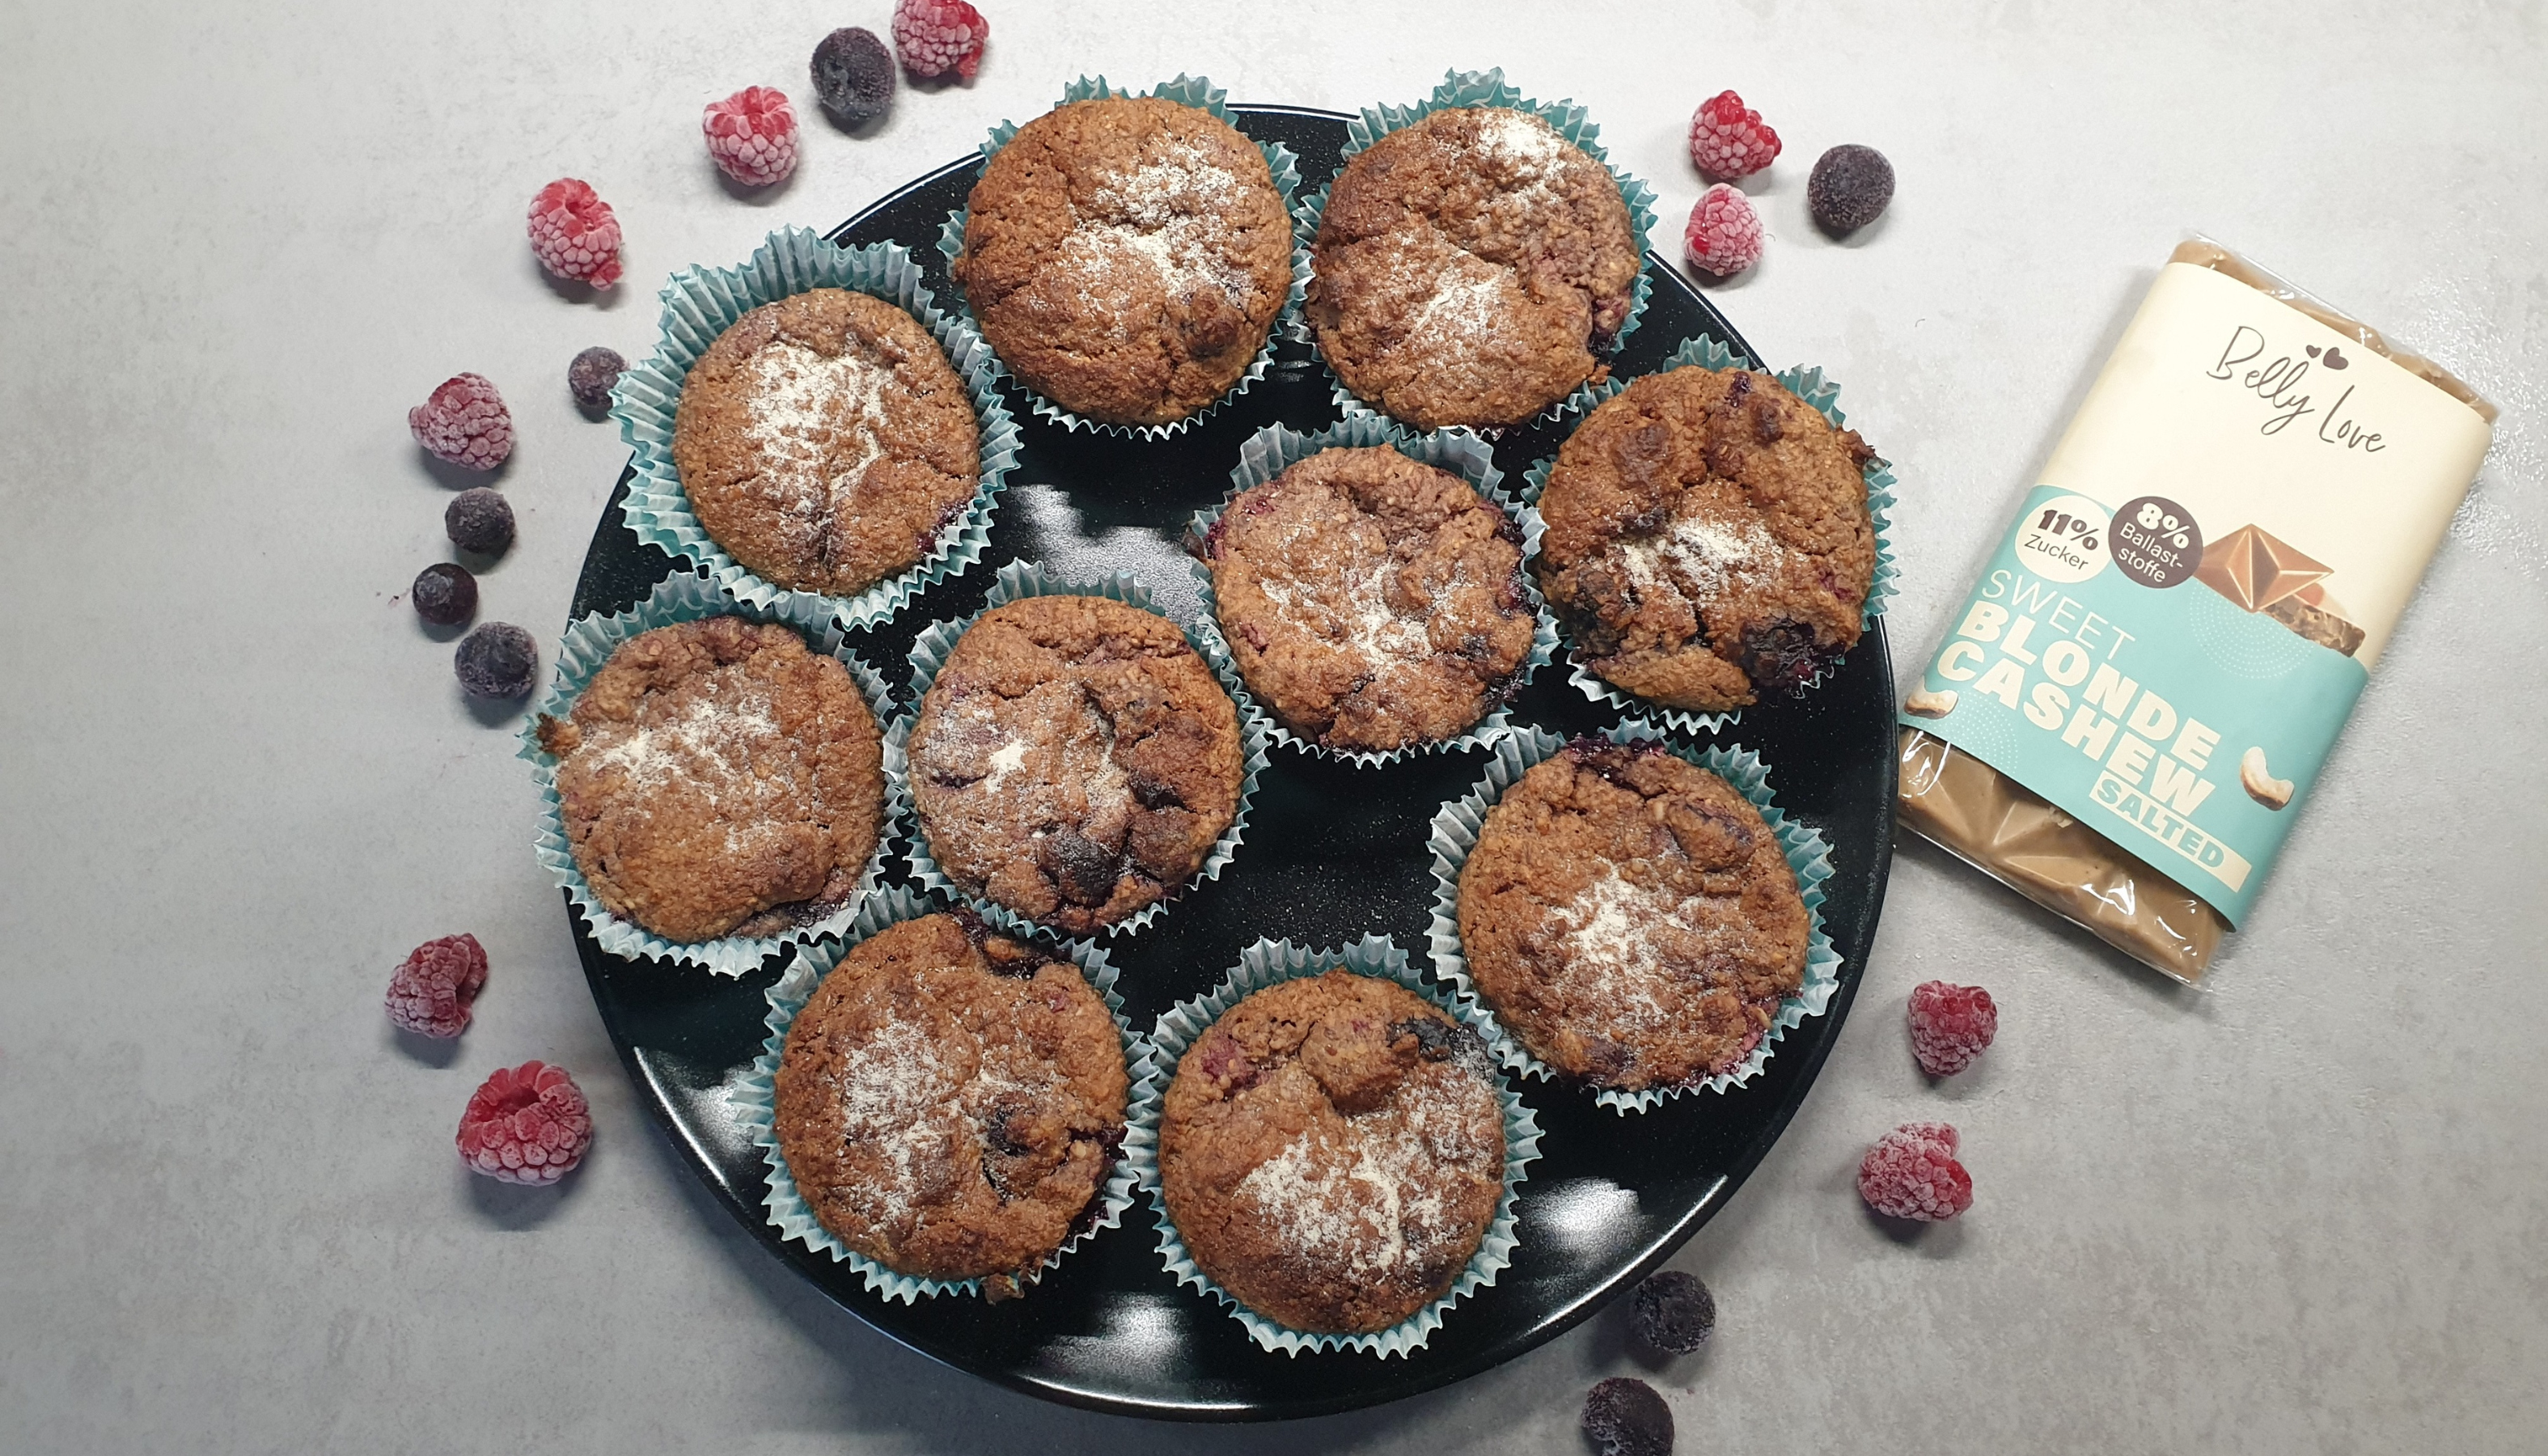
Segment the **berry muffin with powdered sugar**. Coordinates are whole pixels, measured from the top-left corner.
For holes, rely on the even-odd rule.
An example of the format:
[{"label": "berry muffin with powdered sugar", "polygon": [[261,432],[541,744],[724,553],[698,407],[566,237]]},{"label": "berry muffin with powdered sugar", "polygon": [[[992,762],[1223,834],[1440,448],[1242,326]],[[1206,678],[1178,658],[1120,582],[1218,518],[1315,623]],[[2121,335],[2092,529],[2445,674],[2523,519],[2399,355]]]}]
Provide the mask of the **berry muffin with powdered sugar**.
[{"label": "berry muffin with powdered sugar", "polygon": [[1592,411],[1561,449],[1537,506],[1547,524],[1532,568],[1550,604],[1573,637],[1578,662],[1618,688],[1667,707],[1697,712],[1726,711],[1753,703],[1763,691],[1800,691],[1859,641],[1877,556],[1864,468],[1875,456],[1856,431],[1839,427],[1768,374],[1690,366],[1641,378]]},{"label": "berry muffin with powdered sugar", "polygon": [[909,313],[864,293],[813,289],[752,310],[719,334],[688,372],[676,414],[673,454],[683,491],[703,529],[742,566],[778,587],[832,595],[856,595],[926,561],[942,529],[972,501],[979,476],[980,435],[973,401],[936,339]]},{"label": "berry muffin with powdered sugar", "polygon": [[1074,963],[987,929],[978,918],[959,911],[895,923],[853,947],[815,990],[788,1030],[774,1078],[774,1130],[790,1175],[823,1226],[852,1248],[901,1274],[949,1282],[981,1279],[992,1300],[1013,1296],[1062,1244],[1096,1216],[1124,1138],[1130,1082],[1119,1032],[1102,998]]},{"label": "berry muffin with powdered sugar", "polygon": [[1232,499],[1201,546],[1214,586],[1215,611],[1242,681],[1283,726],[1307,741],[1336,751],[1385,753],[1453,739],[1504,702],[1531,651],[1537,614],[1521,581],[1521,533],[1505,514],[1459,477],[1385,447],[1323,449]]},{"label": "berry muffin with powdered sugar", "polygon": [[1477,1035],[1402,985],[1343,969],[1256,990],[1221,1016],[1184,1053],[1164,1097],[1158,1142],[1160,1189],[1168,1216],[1197,1267],[1254,1313],[1292,1329],[1323,1333],[1372,1333],[1402,1322],[1447,1293],[1480,1247],[1502,1195],[1507,1152],[1497,1075]]},{"label": "berry muffin with powdered sugar", "polygon": [[1064,409],[1109,424],[1162,425],[1187,417],[1219,400],[1244,377],[1290,294],[1293,250],[1289,218],[1263,151],[1236,129],[1207,111],[1156,97],[1113,97],[1069,103],[1026,125],[990,158],[970,195],[962,249],[950,266],[990,345],[1021,381]]},{"label": "berry muffin with powdered sugar", "polygon": [[1512,425],[1607,375],[1600,357],[1628,319],[1643,253],[1617,181],[1605,166],[1530,112],[1505,107],[1440,110],[1380,138],[1348,161],[1334,182],[1315,244],[1307,314],[1323,356],[1349,390],[1386,413],[1422,428]]},{"label": "berry muffin with powdered sugar", "polygon": [[561,816],[575,863],[604,909],[669,941],[690,944],[732,935],[768,936],[822,919],[853,896],[883,831],[882,736],[870,705],[841,661],[813,651],[787,626],[722,615],[654,629],[620,644],[563,718],[543,715],[534,729],[541,747],[554,756]]},{"label": "berry muffin with powdered sugar", "polygon": [[1690,1085],[1739,1066],[1767,1033],[1781,1000],[1801,990],[1810,933],[1809,915],[1778,838],[1752,803],[1723,779],[1655,745],[1624,746],[1581,738],[1525,773],[1490,810],[1459,877],[1457,923],[1470,981],[1501,1025],[1529,1052],[1558,1073],[1600,1088],[1632,1092]]},{"label": "berry muffin with powdered sugar", "polygon": [[1158,615],[1104,596],[1040,595],[1009,602],[982,613],[954,645],[920,704],[907,745],[912,791],[929,854],[959,890],[1069,936],[1100,932],[1182,890],[1235,818],[1244,771],[1235,705],[1177,626]]}]

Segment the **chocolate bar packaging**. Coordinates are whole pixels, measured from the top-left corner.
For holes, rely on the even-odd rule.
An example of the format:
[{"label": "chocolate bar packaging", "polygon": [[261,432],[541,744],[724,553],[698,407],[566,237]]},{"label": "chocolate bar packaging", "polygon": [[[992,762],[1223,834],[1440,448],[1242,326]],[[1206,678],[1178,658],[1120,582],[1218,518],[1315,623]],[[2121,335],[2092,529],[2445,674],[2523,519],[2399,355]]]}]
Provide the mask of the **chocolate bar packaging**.
[{"label": "chocolate bar packaging", "polygon": [[2195,982],[2260,893],[2277,853],[2490,444],[2495,409],[2459,380],[2206,239],[2181,244],[2159,275],[1902,708],[1899,816],[1909,827],[2161,972]]}]

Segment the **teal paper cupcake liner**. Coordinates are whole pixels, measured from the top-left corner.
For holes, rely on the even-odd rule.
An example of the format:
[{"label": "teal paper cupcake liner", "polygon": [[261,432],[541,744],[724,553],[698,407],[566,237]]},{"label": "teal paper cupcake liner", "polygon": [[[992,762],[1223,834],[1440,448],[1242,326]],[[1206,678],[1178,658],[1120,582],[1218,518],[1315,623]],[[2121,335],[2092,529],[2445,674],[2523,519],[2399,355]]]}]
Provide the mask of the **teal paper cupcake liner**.
[{"label": "teal paper cupcake liner", "polygon": [[[745,264],[735,268],[694,267],[674,275],[662,291],[661,336],[653,356],[624,373],[612,391],[612,415],[634,454],[634,477],[622,505],[623,520],[639,539],[697,565],[731,594],[747,604],[817,603],[854,631],[885,621],[928,586],[965,571],[983,552],[1000,491],[1017,463],[1019,431],[996,388],[997,366],[990,350],[960,314],[939,310],[910,251],[893,242],[842,247],[801,227],[774,230]],[[920,564],[854,596],[842,597],[784,588],[752,573],[715,542],[698,519],[682,487],[672,449],[681,395],[690,369],[720,333],[754,309],[819,287],[867,293],[910,313],[939,341],[973,402],[979,433],[978,487],[970,502],[941,527]]]},{"label": "teal paper cupcake liner", "polygon": [[[1586,109],[1569,100],[1551,104],[1530,99],[1504,81],[1501,67],[1483,73],[1451,71],[1425,101],[1410,106],[1366,107],[1348,126],[1347,139],[1340,152],[1339,168],[1383,136],[1440,111],[1475,107],[1515,109],[1537,116],[1568,141],[1604,165],[1618,186],[1641,262],[1628,313],[1611,341],[1612,350],[1635,331],[1650,301],[1653,283],[1646,257],[1648,236],[1657,220],[1653,188],[1611,163]],[[1310,259],[1333,187],[1333,178],[1294,209],[1297,254],[1306,261]],[[1530,417],[1534,420],[1552,420],[1589,410],[1603,397],[1589,383]],[[1333,401],[1345,416],[1384,413],[1351,391],[1319,349],[1319,358],[1329,374]],[[1297,336],[1317,343],[1305,320]]]},{"label": "teal paper cupcake liner", "polygon": [[[1295,322],[1304,300],[1310,269],[1309,255],[1297,242],[1293,250],[1292,277],[1285,304],[1268,327],[1266,339],[1240,379],[1218,400],[1177,420],[1155,425],[1126,425],[1096,420],[1067,410],[1031,388],[1002,362],[994,362],[1000,374],[1014,380],[1036,414],[1069,429],[1140,439],[1165,439],[1182,432],[1247,392],[1270,370],[1277,336],[1303,336]],[[1236,127],[1226,103],[1227,92],[1203,78],[1182,74],[1143,93],[1112,86],[1103,76],[1078,78],[1065,88],[1058,106],[1082,101],[1141,97],[1166,99],[1204,111]],[[1287,214],[1293,209],[1300,182],[1297,156],[1284,143],[1258,141]],[[952,211],[942,228],[938,248],[948,262],[955,297],[970,314],[961,286],[952,281],[954,261],[962,250],[970,206]],[[983,166],[1017,135],[1020,125],[1003,120],[979,147]]]},{"label": "teal paper cupcake liner", "polygon": [[[1653,723],[1632,718],[1605,732],[1608,742],[1623,745],[1655,745],[1723,778],[1753,803],[1778,838],[1807,909],[1810,929],[1802,986],[1780,1002],[1771,1025],[1740,1065],[1729,1071],[1679,1086],[1632,1092],[1598,1089],[1593,1101],[1619,1114],[1648,1111],[1667,1099],[1702,1089],[1719,1093],[1748,1081],[1763,1069],[1784,1032],[1825,1011],[1837,987],[1842,959],[1823,927],[1824,884],[1834,872],[1822,834],[1778,809],[1769,782],[1770,768],[1755,753],[1738,745],[1697,750],[1679,744]],[[1525,772],[1564,749],[1566,740],[1532,727],[1500,742],[1483,780],[1464,798],[1446,803],[1433,819],[1429,838],[1436,887],[1428,944],[1435,974],[1457,987],[1463,1000],[1493,1024],[1492,1043],[1505,1064],[1523,1075],[1564,1085],[1573,1081],[1530,1054],[1516,1036],[1506,1030],[1469,977],[1458,930],[1459,878],[1492,808]]]},{"label": "teal paper cupcake liner", "polygon": [[821,598],[795,598],[758,607],[739,602],[699,574],[679,573],[660,583],[630,610],[606,617],[589,616],[570,623],[558,648],[554,684],[522,732],[517,756],[531,763],[540,797],[540,817],[533,843],[536,857],[571,897],[576,912],[602,951],[622,957],[670,960],[736,977],[750,972],[780,949],[835,934],[851,923],[878,883],[903,814],[900,749],[887,738],[883,748],[886,793],[878,841],[851,897],[818,920],[770,937],[732,936],[699,943],[676,943],[617,916],[601,904],[573,857],[556,782],[557,760],[538,744],[537,727],[543,717],[565,718],[593,677],[620,645],[650,629],[721,615],[787,624],[805,634],[813,650],[843,662],[884,732],[892,719],[891,692],[883,679],[847,647],[843,631]]},{"label": "teal paper cupcake liner", "polygon": [[[1044,595],[1094,595],[1110,598],[1160,616],[1148,591],[1132,573],[1119,572],[1096,583],[1076,583],[1049,576],[1039,563],[1013,561],[1000,569],[982,610],[961,620],[940,620],[921,632],[912,647],[911,705],[892,725],[886,738],[900,800],[911,803],[907,749],[925,697],[956,642],[984,612],[1015,600]],[[1243,767],[1237,806],[1231,822],[1191,878],[1158,901],[1106,928],[1106,937],[1131,936],[1162,914],[1176,899],[1207,880],[1217,880],[1235,854],[1243,835],[1260,775],[1268,766],[1266,718],[1236,703]],[[967,904],[992,923],[1017,933],[1054,936],[1060,933],[957,885],[936,861],[916,812],[906,860],[914,876],[927,887]],[[1181,628],[1190,646],[1205,656],[1195,630]]]},{"label": "teal paper cupcake liner", "polygon": [[[1896,593],[1899,571],[1890,534],[1890,512],[1898,483],[1887,462],[1878,457],[1863,467],[1875,545],[1875,561],[1861,619],[1865,632],[1886,611],[1886,598]],[[1601,680],[1584,665],[1571,641],[1568,646],[1569,681],[1589,698],[1622,712],[1654,715],[1666,725],[1692,734],[1711,734],[1739,720],[1741,709],[1715,713],[1692,713],[1644,701]],[[1827,378],[1820,367],[1794,366],[1774,375],[1781,385],[1827,417],[1835,428],[1845,427],[1846,417],[1837,404],[1841,386]],[[1723,344],[1705,336],[1687,338],[1650,373],[1658,374],[1688,366],[1719,370],[1749,367]],[[1538,506],[1558,457],[1553,454],[1535,463],[1525,472],[1519,497],[1533,524],[1534,544],[1546,528]],[[1592,389],[1592,400],[1586,412],[1625,390],[1633,380],[1615,378]],[[1832,669],[1827,667],[1804,684],[1807,690],[1822,683]]]},{"label": "teal paper cupcake liner", "polygon": [[[1220,503],[1197,512],[1188,529],[1198,551],[1236,495],[1270,481],[1292,465],[1327,449],[1387,445],[1409,458],[1460,475],[1523,533],[1520,584],[1535,618],[1533,644],[1510,684],[1516,690],[1553,657],[1558,641],[1556,624],[1526,567],[1537,544],[1537,521],[1501,488],[1502,472],[1493,464],[1491,446],[1473,432],[1456,429],[1419,434],[1378,415],[1366,412],[1315,433],[1303,434],[1279,423],[1259,429],[1242,444],[1231,491]],[[1335,750],[1300,737],[1281,725],[1249,691],[1217,618],[1217,601],[1210,567],[1198,557],[1192,565],[1204,608],[1194,633],[1202,652],[1245,714],[1260,721],[1268,739],[1306,753],[1369,768],[1390,764],[1419,754],[1462,750],[1494,743],[1513,730],[1509,705],[1498,705],[1460,736],[1386,752]]]},{"label": "teal paper cupcake liner", "polygon": [[[868,900],[839,943],[803,949],[769,993],[768,1035],[761,1055],[728,1097],[739,1125],[763,1150],[770,1185],[763,1204],[783,1241],[795,1241],[858,1270],[867,1290],[904,1304],[944,1294],[981,1296],[983,1280],[942,1281],[901,1274],[849,1247],[821,1223],[792,1176],[775,1132],[774,1079],[789,1029],[824,977],[859,944],[893,924],[938,912],[942,907],[905,887],[895,886]],[[1106,1004],[1122,1040],[1128,1078],[1128,1107],[1153,1076],[1147,1041],[1132,1029],[1116,986],[1119,974],[1102,950],[1089,943],[1046,943],[1047,949],[1076,964]],[[1075,1228],[1036,1272],[1039,1277],[1102,1229],[1118,1227],[1133,1201],[1137,1175],[1128,1157],[1120,1156],[1097,1194],[1097,1218]]]},{"label": "teal paper cupcake liner", "polygon": [[1178,1004],[1159,1017],[1150,1037],[1150,1076],[1137,1096],[1124,1150],[1155,1212],[1162,1261],[1180,1285],[1190,1285],[1225,1305],[1261,1348],[1286,1353],[1345,1349],[1387,1357],[1404,1355],[1422,1346],[1453,1307],[1474,1290],[1495,1284],[1517,1242],[1516,1192],[1538,1154],[1540,1129],[1507,1078],[1498,1078],[1506,1152],[1502,1191],[1480,1247],[1447,1293],[1397,1325],[1369,1334],[1314,1333],[1287,1328],[1248,1309],[1196,1266],[1166,1207],[1158,1165],[1158,1139],[1166,1090],[1185,1051],[1204,1031],[1246,996],[1275,984],[1339,968],[1394,981],[1417,994],[1493,1044],[1498,1031],[1479,1008],[1426,981],[1389,938],[1367,935],[1360,943],[1325,952],[1261,938],[1243,952],[1237,964],[1211,993]]}]

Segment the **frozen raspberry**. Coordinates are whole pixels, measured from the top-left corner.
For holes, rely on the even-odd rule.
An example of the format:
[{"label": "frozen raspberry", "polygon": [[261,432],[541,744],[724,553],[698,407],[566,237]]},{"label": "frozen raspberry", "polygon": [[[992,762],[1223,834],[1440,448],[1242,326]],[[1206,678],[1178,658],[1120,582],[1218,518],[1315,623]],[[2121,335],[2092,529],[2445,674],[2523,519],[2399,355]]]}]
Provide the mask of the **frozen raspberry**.
[{"label": "frozen raspberry", "polygon": [[1982,988],[1958,986],[1941,981],[1929,981],[1916,986],[1909,997],[1908,1020],[1915,1055],[1923,1071],[1933,1076],[1950,1076],[1964,1069],[1989,1046],[1996,1032],[1996,1008],[1988,992]]},{"label": "frozen raspberry", "polygon": [[532,688],[537,670],[537,651],[535,641],[526,630],[500,621],[479,626],[462,640],[455,654],[455,672],[464,688],[472,695],[491,698],[513,698],[527,694]]},{"label": "frozen raspberry", "polygon": [[445,520],[447,537],[462,550],[485,555],[500,554],[513,542],[515,532],[513,510],[500,492],[480,486],[455,495],[446,507]]},{"label": "frozen raspberry", "polygon": [[437,386],[425,403],[411,409],[407,417],[417,444],[442,461],[478,470],[492,470],[508,458],[514,440],[509,411],[492,382],[474,373],[461,373]]},{"label": "frozen raspberry", "polygon": [[599,345],[580,351],[569,364],[568,379],[571,395],[578,407],[589,413],[598,414],[611,407],[611,390],[627,367],[625,359],[614,350]]},{"label": "frozen raspberry", "polygon": [[493,1073],[472,1095],[460,1123],[456,1140],[462,1159],[473,1171],[511,1183],[538,1185],[553,1184],[579,1164],[592,1142],[592,1125],[586,1099],[565,1069],[536,1060]]},{"label": "frozen raspberry", "polygon": [[739,184],[755,187],[772,185],[790,176],[797,162],[796,123],[785,94],[774,88],[752,85],[704,108],[702,125],[708,150],[720,170]]},{"label": "frozen raspberry", "polygon": [[528,234],[540,262],[553,276],[587,283],[597,289],[609,287],[620,278],[621,229],[610,207],[584,181],[568,178],[551,182],[536,195],[528,213]]},{"label": "frozen raspberry", "polygon": [[882,116],[890,107],[895,89],[894,56],[871,31],[856,27],[833,30],[815,48],[811,62],[811,80],[820,105],[834,118],[845,126],[859,126]]},{"label": "frozen raspberry", "polygon": [[416,948],[395,971],[385,1003],[391,1021],[403,1030],[437,1039],[458,1038],[472,1022],[472,1003],[485,982],[488,969],[486,954],[474,935],[464,934],[430,941]]},{"label": "frozen raspberry", "polygon": [[987,23],[976,8],[964,0],[897,0],[891,26],[897,52],[904,67],[917,77],[930,78],[952,73],[969,81],[978,71],[988,32]]},{"label": "frozen raspberry", "polygon": [[1859,1189],[1866,1204],[1877,1213],[1898,1219],[1938,1222],[1954,1218],[1972,1206],[1971,1178],[1956,1157],[1959,1139],[1955,1129],[1943,1123],[1905,1124],[1878,1140],[1865,1156],[1859,1174]]},{"label": "frozen raspberry", "polygon": [[452,563],[437,563],[420,572],[410,587],[410,602],[421,619],[435,625],[454,625],[467,620],[475,611],[478,599],[478,589],[474,576],[464,568]]},{"label": "frozen raspberry", "polygon": [[1751,175],[1769,166],[1782,149],[1777,134],[1764,123],[1759,113],[1746,108],[1737,93],[1728,89],[1700,106],[1692,117],[1688,140],[1691,158],[1702,175],[1727,182]]},{"label": "frozen raspberry", "polygon": [[1651,1347],[1668,1353],[1684,1354],[1697,1350],[1711,1336],[1717,1316],[1711,1293],[1699,1278],[1684,1272],[1667,1269],[1648,1278],[1635,1291],[1632,1302],[1632,1323],[1638,1338]]},{"label": "frozen raspberry", "polygon": [[1583,1431],[1607,1456],[1669,1456],[1674,1444],[1674,1422],[1668,1403],[1648,1384],[1640,1379],[1622,1377],[1603,1380],[1593,1387],[1586,1403],[1582,1418]]},{"label": "frozen raspberry", "polygon": [[1735,275],[1757,262],[1763,250],[1764,234],[1762,225],[1747,197],[1731,184],[1719,183],[1707,188],[1693,208],[1686,226],[1684,241],[1687,258],[1696,267],[1719,278]]},{"label": "frozen raspberry", "polygon": [[1832,234],[1850,233],[1875,221],[1887,208],[1895,186],[1894,172],[1887,158],[1872,148],[1855,143],[1832,147],[1819,158],[1808,176],[1808,207],[1817,226]]}]

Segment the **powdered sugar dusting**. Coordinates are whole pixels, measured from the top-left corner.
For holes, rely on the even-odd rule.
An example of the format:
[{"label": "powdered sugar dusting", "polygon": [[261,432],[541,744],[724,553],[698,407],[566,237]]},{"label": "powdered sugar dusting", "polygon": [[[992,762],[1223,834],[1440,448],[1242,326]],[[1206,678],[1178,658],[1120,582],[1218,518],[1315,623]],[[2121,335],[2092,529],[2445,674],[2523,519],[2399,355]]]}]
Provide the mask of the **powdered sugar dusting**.
[{"label": "powdered sugar dusting", "polygon": [[1055,262],[1064,283],[1093,305],[1122,305],[1152,282],[1172,300],[1209,289],[1236,304],[1244,300],[1252,283],[1249,274],[1215,246],[1226,213],[1241,197],[1242,180],[1200,146],[1181,138],[1156,143],[1138,167],[1105,180],[1091,195],[1087,212],[1064,241]]},{"label": "powdered sugar dusting", "polygon": [[1479,133],[1480,147],[1528,178],[1540,179],[1561,165],[1573,148],[1549,124],[1534,114],[1512,109],[1493,108],[1485,110]]},{"label": "powdered sugar dusting", "polygon": [[1371,1277],[1404,1267],[1426,1272],[1466,1258],[1475,1229],[1459,1217],[1444,1193],[1484,1168],[1501,1171],[1500,1120],[1492,1091],[1472,1074],[1448,1071],[1407,1079],[1383,1107],[1354,1117],[1317,1123],[1247,1174],[1235,1192],[1286,1245]]},{"label": "powdered sugar dusting", "polygon": [[712,806],[741,808],[767,802],[788,790],[781,777],[755,773],[754,760],[779,746],[780,735],[766,687],[747,682],[746,689],[727,702],[705,694],[693,697],[676,714],[666,713],[653,722],[642,721],[632,728],[606,723],[586,726],[588,747],[574,758],[579,767],[594,774],[617,773],[625,789],[643,792],[678,783],[699,792]]},{"label": "powdered sugar dusting", "polygon": [[1757,518],[1733,524],[1699,515],[1684,515],[1675,519],[1667,529],[1652,536],[1623,542],[1620,547],[1632,580],[1647,590],[1666,580],[1689,599],[1703,601],[1718,596],[1737,578],[1774,575],[1784,550]]},{"label": "powdered sugar dusting", "polygon": [[756,351],[750,359],[746,432],[763,460],[765,480],[784,510],[804,516],[848,510],[853,493],[884,448],[879,435],[885,390],[892,381],[891,371],[849,350],[830,357],[791,339],[775,339]]},{"label": "powdered sugar dusting", "polygon": [[957,1104],[963,1088],[936,1037],[919,1024],[891,1016],[846,1057],[837,1088],[844,1141],[854,1148],[864,1146],[875,1155],[875,1180],[864,1189],[872,1199],[871,1218],[881,1228],[894,1228],[905,1225],[923,1199],[935,1170],[963,1155],[962,1142],[979,1140]]}]

